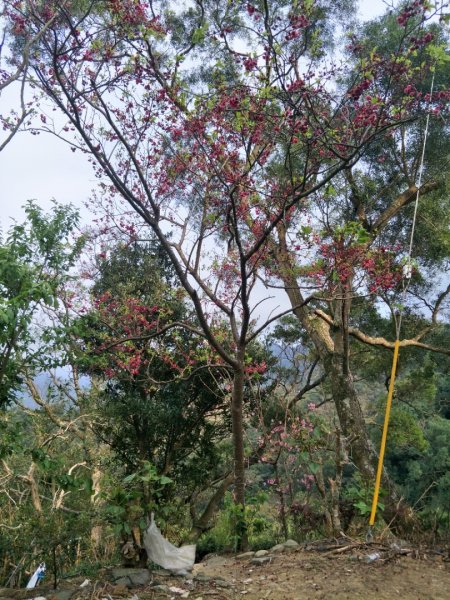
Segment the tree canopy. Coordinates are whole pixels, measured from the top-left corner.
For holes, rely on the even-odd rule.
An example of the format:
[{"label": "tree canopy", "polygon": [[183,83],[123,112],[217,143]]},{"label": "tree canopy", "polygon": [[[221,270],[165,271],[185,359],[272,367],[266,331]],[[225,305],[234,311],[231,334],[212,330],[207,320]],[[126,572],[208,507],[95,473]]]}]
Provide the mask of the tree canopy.
[{"label": "tree canopy", "polygon": [[23,381],[22,374],[25,367],[31,376],[42,369],[45,361],[42,356],[47,349],[43,339],[36,336],[36,316],[42,317],[41,308],[45,306],[53,306],[57,304],[59,291],[71,277],[70,271],[78,257],[83,243],[82,236],[71,245],[68,244],[78,220],[78,214],[74,209],[55,205],[51,214],[47,215],[32,201],[26,207],[27,221],[23,224],[17,224],[11,227],[0,243],[0,405],[8,404]]}]

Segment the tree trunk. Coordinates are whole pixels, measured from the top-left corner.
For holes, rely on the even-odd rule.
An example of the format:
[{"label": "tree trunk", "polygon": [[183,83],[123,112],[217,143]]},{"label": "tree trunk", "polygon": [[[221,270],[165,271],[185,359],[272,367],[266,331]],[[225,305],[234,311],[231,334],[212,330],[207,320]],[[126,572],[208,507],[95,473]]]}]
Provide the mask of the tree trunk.
[{"label": "tree trunk", "polygon": [[245,516],[245,464],[244,441],[243,407],[244,401],[244,349],[238,351],[238,360],[239,366],[234,371],[233,385],[231,402],[232,424],[232,430],[234,454],[234,495],[236,511],[236,550],[246,550],[248,546],[247,528]]},{"label": "tree trunk", "polygon": [[279,475],[278,466],[275,462],[274,469],[275,471],[276,485],[280,502],[280,508],[279,515],[285,541],[289,540],[289,533],[287,519],[287,513],[286,506],[285,497],[281,481]]},{"label": "tree trunk", "polygon": [[[97,507],[100,501],[101,485],[101,481],[102,473],[98,467],[99,466],[94,466],[92,473],[92,486],[91,503],[93,507]],[[97,551],[100,547],[102,542],[103,534],[103,525],[93,525],[91,529],[91,540],[94,550]]]},{"label": "tree trunk", "polygon": [[320,463],[320,467],[314,475],[315,484],[322,498],[323,502],[323,507],[327,533],[330,537],[338,534],[334,525],[332,512],[329,509],[329,504],[327,496],[327,492],[323,475],[323,465]]},{"label": "tree trunk", "polygon": [[39,493],[38,485],[35,478],[35,474],[36,464],[32,461],[28,472],[26,478],[30,486],[31,495],[33,506],[35,510],[38,514],[42,514],[42,505]]},{"label": "tree trunk", "polygon": [[230,472],[222,481],[209,501],[205,509],[199,518],[194,518],[192,527],[188,537],[189,542],[196,542],[200,536],[211,527],[210,523],[212,518],[218,510],[219,505],[225,494],[228,488],[234,480],[235,477],[234,472]]}]

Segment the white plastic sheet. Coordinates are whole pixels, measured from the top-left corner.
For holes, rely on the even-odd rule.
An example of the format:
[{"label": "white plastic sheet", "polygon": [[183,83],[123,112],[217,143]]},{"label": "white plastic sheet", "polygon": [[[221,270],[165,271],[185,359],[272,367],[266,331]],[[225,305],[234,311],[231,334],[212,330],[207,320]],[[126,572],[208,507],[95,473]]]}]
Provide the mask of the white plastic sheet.
[{"label": "white plastic sheet", "polygon": [[149,559],[163,568],[177,572],[183,572],[191,570],[195,562],[195,557],[196,545],[185,545],[178,548],[165,539],[155,523],[153,513],[151,517],[151,522],[148,528],[144,533],[143,538],[144,545]]}]

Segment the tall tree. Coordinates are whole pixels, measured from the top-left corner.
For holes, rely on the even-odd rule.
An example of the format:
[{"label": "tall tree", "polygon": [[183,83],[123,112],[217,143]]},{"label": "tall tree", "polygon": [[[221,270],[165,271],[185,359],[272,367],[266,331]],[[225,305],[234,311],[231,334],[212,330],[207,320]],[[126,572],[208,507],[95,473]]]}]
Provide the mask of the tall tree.
[{"label": "tall tree", "polygon": [[[450,288],[436,286],[432,271],[444,267],[449,255],[445,236],[448,229],[448,179],[446,146],[449,132],[440,120],[431,121],[422,187],[418,190],[417,183],[424,141],[425,119],[408,120],[369,143],[357,164],[350,165],[338,175],[330,186],[316,195],[316,209],[307,228],[300,229],[298,220],[281,222],[277,227],[278,238],[274,244],[280,274],[295,314],[315,345],[330,384],[342,431],[349,442],[352,459],[368,481],[373,479],[377,456],[371,445],[351,369],[351,339],[376,347],[393,349],[400,312],[404,313],[401,348],[414,347],[448,354],[446,344],[435,345],[426,339],[431,330],[439,325],[438,315],[445,303]],[[431,74],[420,77],[425,62],[439,55],[442,31],[434,25],[429,28],[418,28],[417,16],[404,7],[399,15],[390,14],[367,27],[349,46],[350,59],[367,64],[366,88],[353,90],[362,105],[375,107],[400,88],[411,97],[433,100],[436,115],[446,109],[448,74],[445,62],[436,62],[436,87],[431,98]],[[389,80],[376,74],[377,66],[395,51],[413,31],[412,51],[404,77]],[[365,300],[368,296],[372,302],[385,304],[393,319],[390,333],[367,329],[363,320],[354,316]],[[413,265],[409,249],[414,204],[420,192],[421,200]],[[398,499],[386,474],[383,482],[389,491],[386,514],[390,521],[398,512]],[[316,300],[309,306],[302,306],[305,290],[317,289]],[[302,249],[307,249],[314,258],[306,266]],[[428,49],[425,41],[434,39],[438,46]],[[440,215],[439,224],[430,226],[436,213]],[[368,49],[372,49],[370,67],[366,60]],[[405,265],[413,271],[412,280],[408,277]],[[284,176],[291,177],[294,170],[289,168]],[[405,226],[404,216],[409,217],[410,226]],[[405,100],[398,105],[399,112],[403,110]],[[426,302],[418,300],[426,295],[430,298]],[[385,40],[375,46],[375,40]]]}]

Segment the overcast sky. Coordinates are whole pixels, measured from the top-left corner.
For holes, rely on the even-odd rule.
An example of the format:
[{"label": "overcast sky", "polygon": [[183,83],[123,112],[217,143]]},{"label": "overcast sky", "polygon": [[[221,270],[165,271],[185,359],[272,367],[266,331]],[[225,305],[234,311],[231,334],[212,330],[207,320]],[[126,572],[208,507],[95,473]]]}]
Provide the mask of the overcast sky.
[{"label": "overcast sky", "polygon": [[[11,223],[11,219],[22,220],[24,215],[22,207],[28,199],[35,199],[42,208],[49,207],[53,198],[62,203],[71,203],[81,209],[84,222],[89,222],[90,214],[84,206],[95,183],[92,169],[87,160],[80,152],[73,153],[65,143],[50,135],[42,134],[36,137],[25,133],[16,136],[0,154],[0,226],[4,232]],[[385,11],[386,3],[381,0],[362,0],[360,14],[369,19]],[[0,112],[6,113],[18,100],[17,89],[8,88],[0,98]]]}]

